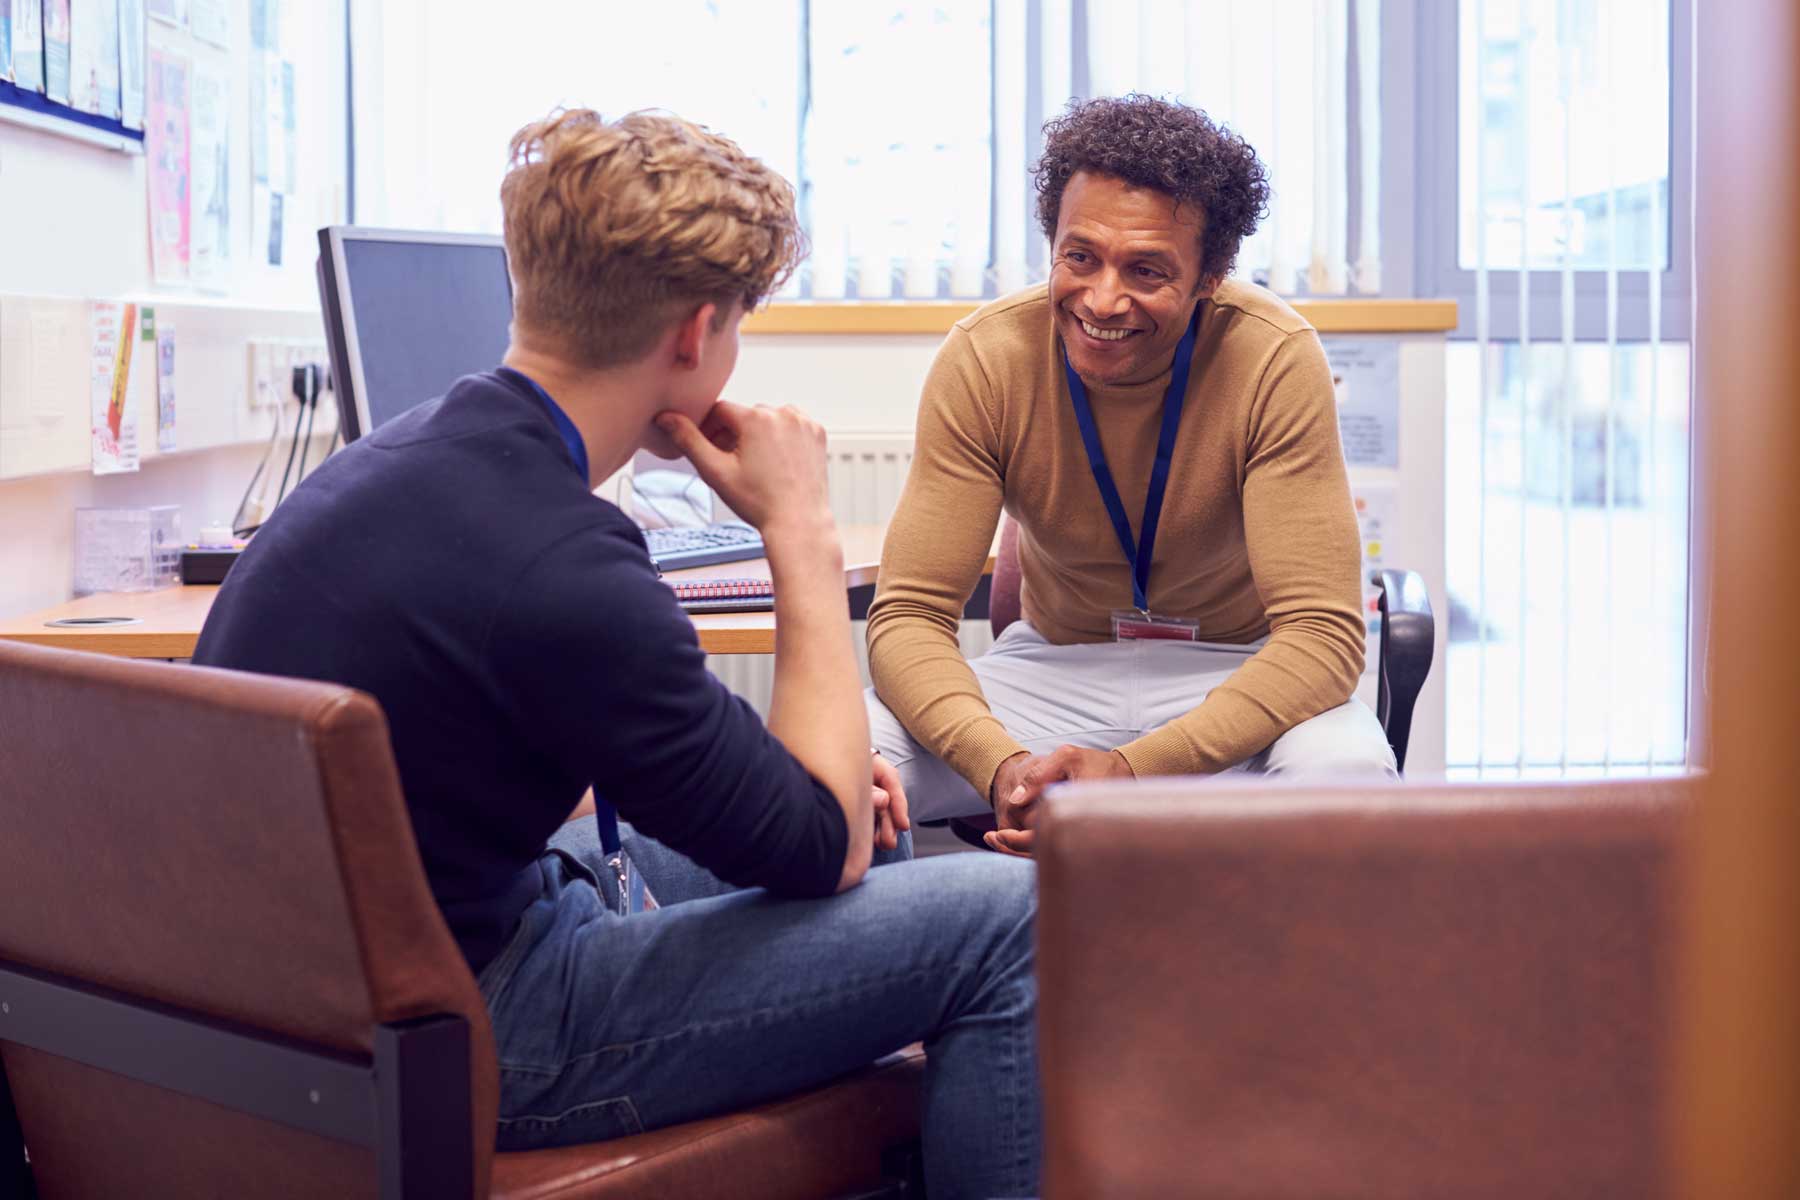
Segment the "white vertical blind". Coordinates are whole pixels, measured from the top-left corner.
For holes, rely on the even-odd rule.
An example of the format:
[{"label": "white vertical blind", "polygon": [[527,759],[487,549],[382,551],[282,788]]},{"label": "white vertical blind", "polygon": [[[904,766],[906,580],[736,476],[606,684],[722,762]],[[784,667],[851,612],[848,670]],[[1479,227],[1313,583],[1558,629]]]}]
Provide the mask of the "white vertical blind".
[{"label": "white vertical blind", "polygon": [[[1616,136],[1606,139],[1606,226],[1609,231],[1606,265],[1606,408],[1604,434],[1606,440],[1603,555],[1604,561],[1603,610],[1612,612],[1616,599],[1615,519],[1617,514],[1617,414],[1620,406],[1619,281],[1618,153]],[[1610,135],[1621,127],[1623,116],[1615,83],[1618,37],[1618,11],[1614,0],[1603,0],[1599,11],[1606,30],[1606,53],[1601,55],[1600,74],[1604,96],[1606,125]],[[1618,625],[1609,622],[1606,632],[1606,713],[1602,767],[1610,771],[1614,760],[1618,695]]]},{"label": "white vertical blind", "polygon": [[1380,94],[1381,70],[1381,5],[1375,0],[1357,0],[1354,6],[1357,43],[1358,88],[1359,203],[1358,254],[1353,277],[1356,291],[1373,295],[1381,291],[1380,235],[1381,216],[1379,184],[1381,165],[1381,117]]},{"label": "white vertical blind", "polygon": [[[1489,435],[1494,378],[1492,348],[1490,344],[1491,302],[1485,200],[1488,192],[1485,126],[1477,125],[1474,171],[1478,196],[1483,198],[1476,225],[1476,345],[1479,387],[1477,441],[1477,579],[1474,623],[1478,649],[1474,711],[1476,736],[1475,763],[1478,770],[1485,768],[1487,759],[1489,612],[1488,568],[1489,532]],[[1478,94],[1485,94],[1488,72],[1485,0],[1474,0],[1474,46],[1473,67]],[[1467,51],[1460,55],[1465,72],[1469,69]]]},{"label": "white vertical blind", "polygon": [[1285,292],[1345,290],[1349,286],[1348,153],[1355,133],[1364,190],[1357,280],[1378,284],[1377,0],[1358,0],[1362,119],[1348,128],[1349,0],[1090,0],[1078,28],[1073,0],[888,0],[855,4],[807,0],[668,0],[632,8],[515,0],[502,22],[474,0],[354,0],[359,220],[403,227],[498,231],[497,185],[511,132],[558,106],[595,108],[610,116],[645,107],[668,109],[722,131],[798,184],[814,252],[786,294],[825,299],[985,295],[1012,290],[1042,275],[1044,257],[1028,174],[1044,120],[1064,110],[1083,76],[1090,96],[1145,92],[1194,103],[1247,137],[1269,167],[1273,194],[1269,218],[1240,254],[1239,270]]},{"label": "white vertical blind", "polygon": [[[1666,6],[1648,23],[1642,8],[1612,0],[1461,0],[1462,160],[1459,187],[1463,263],[1474,271],[1474,345],[1451,345],[1450,527],[1474,534],[1450,544],[1451,627],[1449,713],[1451,767],[1536,775],[1679,765],[1685,756],[1687,476],[1686,347],[1661,342],[1662,292],[1667,264],[1668,111]],[[1513,285],[1519,335],[1511,342],[1493,341],[1493,289]],[[1647,281],[1646,304],[1632,309],[1620,300],[1626,273]],[[1581,314],[1603,304],[1603,322]]]},{"label": "white vertical blind", "polygon": [[1560,422],[1559,486],[1562,606],[1560,627],[1563,670],[1560,674],[1560,766],[1565,772],[1570,764],[1571,660],[1573,619],[1572,504],[1574,443],[1573,428],[1573,391],[1575,387],[1575,285],[1574,281],[1573,132],[1578,116],[1573,102],[1574,61],[1575,47],[1570,0],[1558,0],[1556,11],[1560,52],[1557,93],[1563,114],[1561,148],[1564,184],[1561,201],[1560,291],[1562,354],[1558,402]]},{"label": "white vertical blind", "polygon": [[1311,247],[1307,286],[1312,293],[1340,293],[1346,290],[1347,143],[1348,45],[1346,0],[1314,0],[1314,58],[1313,119],[1310,131],[1313,148],[1314,170],[1310,234]]},{"label": "white vertical blind", "polygon": [[[1090,95],[1150,94],[1192,105],[1246,137],[1269,169],[1271,200],[1265,225],[1238,253],[1238,273],[1267,282],[1275,291],[1337,293],[1350,289],[1348,177],[1350,173],[1350,0],[1309,0],[1303,21],[1291,17],[1300,5],[1270,5],[1261,0],[1089,0],[1083,35]],[[1025,0],[995,0],[995,247],[995,286],[1003,292],[1030,277],[1028,246],[1041,235],[1029,202],[1002,192],[1013,164],[1024,164],[1041,120],[1059,111],[1068,94],[1063,87],[1042,89],[1042,112],[1025,112],[1006,63],[1029,52],[1021,32]],[[1081,54],[1083,47],[1061,37],[1069,8],[1066,0],[1032,0],[1040,7],[1041,79],[1063,85],[1069,76],[1053,64],[1053,53]],[[1356,137],[1379,125],[1379,24],[1359,16],[1359,30],[1373,29],[1358,50],[1365,110]],[[1359,147],[1365,229],[1379,226],[1377,187],[1381,149],[1378,136]],[[1379,236],[1362,236],[1356,277],[1373,290],[1381,281]]]},{"label": "white vertical blind", "polygon": [[1018,289],[1026,283],[1029,209],[1027,201],[1027,145],[1023,135],[1026,128],[1026,0],[994,0],[994,188],[996,213],[994,254],[996,283],[1001,294]]},{"label": "white vertical blind", "polygon": [[[1528,657],[1530,622],[1532,532],[1531,491],[1532,363],[1530,326],[1531,260],[1529,253],[1520,253],[1517,281],[1519,342],[1517,373],[1519,405],[1519,485],[1517,499],[1518,534],[1517,583],[1517,755],[1514,766],[1523,767],[1527,758],[1531,677]],[[1522,236],[1528,246],[1532,215],[1531,168],[1532,97],[1537,83],[1533,69],[1534,34],[1530,4],[1517,5],[1520,85],[1519,100],[1520,117],[1514,135],[1519,146],[1518,218]]]}]

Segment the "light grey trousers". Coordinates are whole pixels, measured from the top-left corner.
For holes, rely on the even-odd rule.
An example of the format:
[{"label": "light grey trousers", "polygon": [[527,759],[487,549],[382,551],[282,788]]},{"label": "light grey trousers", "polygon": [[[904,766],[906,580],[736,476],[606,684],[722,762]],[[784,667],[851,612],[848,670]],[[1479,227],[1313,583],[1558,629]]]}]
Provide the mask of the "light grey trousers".
[{"label": "light grey trousers", "polygon": [[[1009,626],[988,652],[970,662],[991,711],[1028,751],[1042,754],[1064,744],[1109,751],[1167,723],[1198,705],[1208,692],[1232,674],[1260,646],[1151,640],[1054,646],[1022,619]],[[1396,778],[1395,760],[1379,723],[1367,706],[1355,698],[1297,725],[1232,770],[1300,778]],[[871,690],[866,693],[874,746],[898,768],[914,821],[989,812],[988,799],[915,740]]]}]

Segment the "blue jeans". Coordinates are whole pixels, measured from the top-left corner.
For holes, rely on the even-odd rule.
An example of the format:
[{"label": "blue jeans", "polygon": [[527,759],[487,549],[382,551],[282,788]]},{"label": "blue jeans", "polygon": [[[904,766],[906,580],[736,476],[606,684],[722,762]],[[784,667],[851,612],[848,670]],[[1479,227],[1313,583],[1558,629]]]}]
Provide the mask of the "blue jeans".
[{"label": "blue jeans", "polygon": [[514,1150],[607,1139],[729,1111],[817,1086],[920,1039],[927,1050],[923,1130],[927,1184],[933,1199],[1036,1195],[1041,1144],[1033,966],[1034,870],[1028,862],[987,854],[955,854],[876,867],[858,887],[824,900],[784,900],[759,889],[734,891],[688,860],[623,827],[623,844],[662,908],[623,916],[609,908],[594,880],[605,870],[591,820],[567,824],[539,863],[543,890],[479,982],[493,1020],[500,1066],[499,1149]]}]

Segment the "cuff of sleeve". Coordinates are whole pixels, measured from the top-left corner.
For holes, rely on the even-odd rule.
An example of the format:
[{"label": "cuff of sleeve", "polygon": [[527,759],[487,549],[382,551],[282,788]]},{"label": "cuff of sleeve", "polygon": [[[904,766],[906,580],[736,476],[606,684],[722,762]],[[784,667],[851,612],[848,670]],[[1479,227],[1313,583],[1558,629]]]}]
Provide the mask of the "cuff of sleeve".
[{"label": "cuff of sleeve", "polygon": [[1137,777],[1177,775],[1204,773],[1207,768],[1196,761],[1194,752],[1187,740],[1173,725],[1166,725],[1116,749]]},{"label": "cuff of sleeve", "polygon": [[1001,763],[1012,756],[1027,751],[1006,730],[998,720],[991,717],[973,724],[960,738],[950,765],[967,780],[984,801],[989,801],[993,779]]}]

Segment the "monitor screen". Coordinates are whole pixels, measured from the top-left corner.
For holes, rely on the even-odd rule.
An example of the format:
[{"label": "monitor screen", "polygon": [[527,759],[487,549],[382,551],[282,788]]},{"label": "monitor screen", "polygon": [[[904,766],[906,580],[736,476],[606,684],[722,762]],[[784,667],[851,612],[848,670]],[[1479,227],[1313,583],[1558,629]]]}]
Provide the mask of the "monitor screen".
[{"label": "monitor screen", "polygon": [[325,232],[321,273],[334,350],[342,350],[344,361],[335,365],[341,401],[346,401],[346,439],[366,433],[416,405],[445,393],[457,378],[497,367],[508,347],[511,297],[504,248],[499,238],[399,233],[394,231],[338,227]]}]

